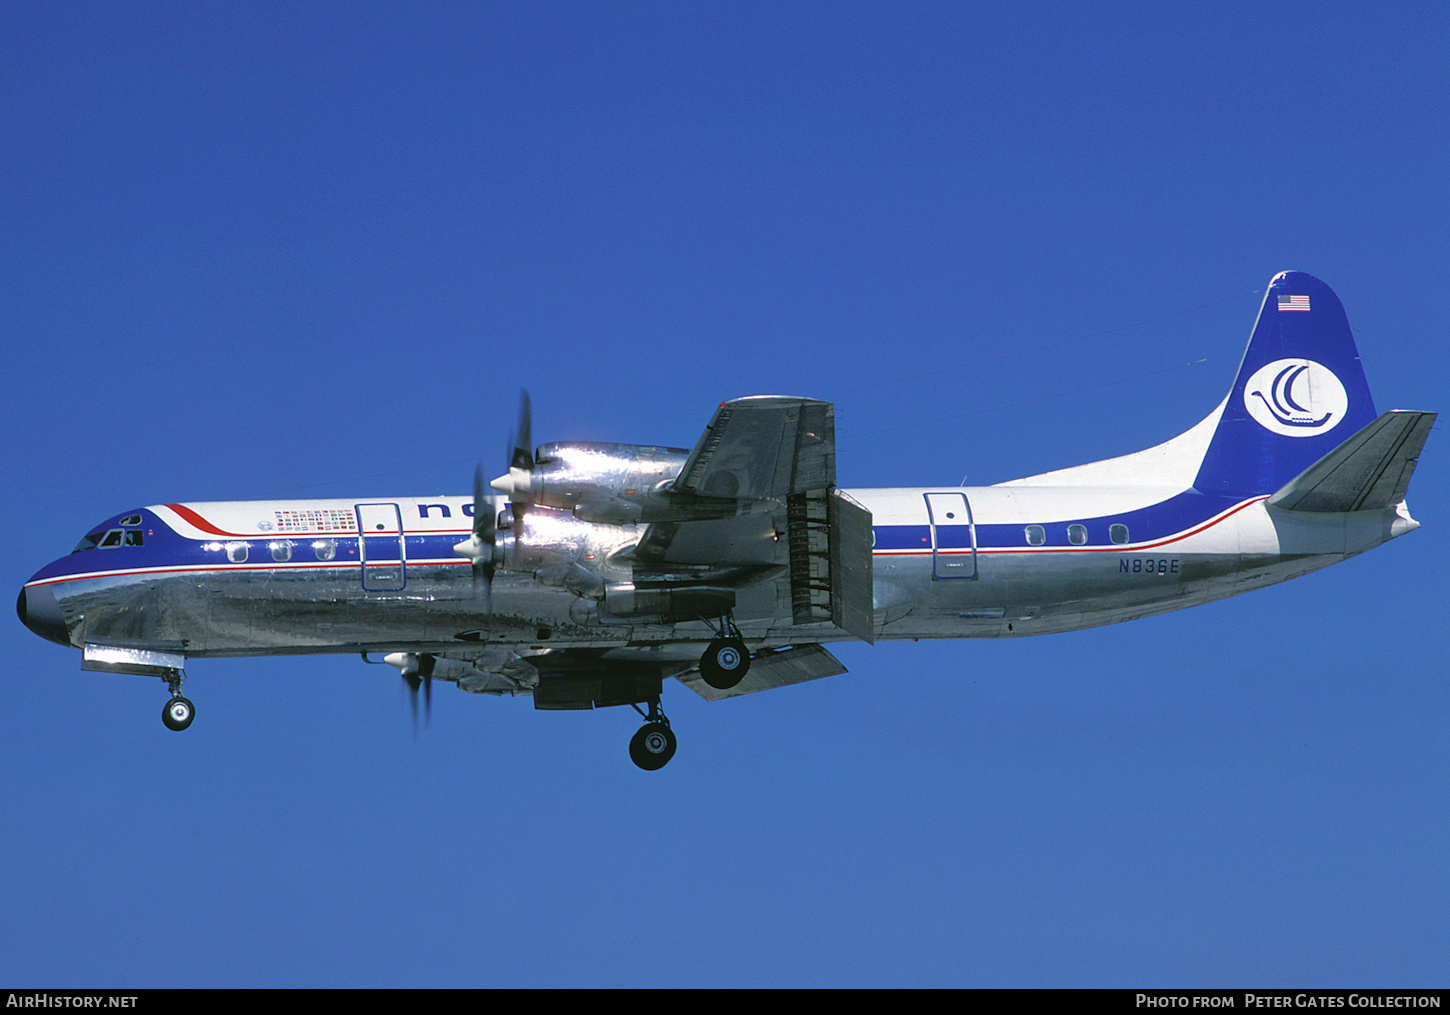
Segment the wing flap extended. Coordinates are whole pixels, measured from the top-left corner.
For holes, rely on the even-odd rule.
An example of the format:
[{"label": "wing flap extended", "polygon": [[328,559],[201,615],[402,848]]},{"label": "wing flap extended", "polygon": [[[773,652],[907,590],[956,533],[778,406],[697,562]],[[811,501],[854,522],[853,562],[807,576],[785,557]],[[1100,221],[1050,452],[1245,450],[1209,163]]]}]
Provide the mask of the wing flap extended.
[{"label": "wing flap extended", "polygon": [[1285,510],[1308,512],[1347,512],[1390,508],[1404,500],[1417,461],[1436,417],[1435,413],[1396,410],[1382,414],[1312,465],[1269,498],[1269,506]]},{"label": "wing flap extended", "polygon": [[822,645],[812,644],[759,653],[753,658],[748,673],[735,687],[724,690],[714,688],[705,682],[698,670],[679,675],[678,679],[703,698],[714,701],[845,673],[847,669]]},{"label": "wing flap extended", "polygon": [[873,530],[871,512],[840,490],[833,490],[830,505],[830,576],[832,620],[835,625],[867,643],[874,643],[874,609]]}]

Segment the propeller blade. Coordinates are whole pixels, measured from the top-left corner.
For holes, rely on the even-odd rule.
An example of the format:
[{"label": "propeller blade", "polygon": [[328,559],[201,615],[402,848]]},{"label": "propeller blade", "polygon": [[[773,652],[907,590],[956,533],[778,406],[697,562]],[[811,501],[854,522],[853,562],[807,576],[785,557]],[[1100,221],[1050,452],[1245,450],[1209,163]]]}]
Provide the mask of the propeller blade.
[{"label": "propeller blade", "polygon": [[383,656],[383,661],[391,666],[396,666],[407,690],[407,702],[413,714],[413,737],[418,737],[418,688],[423,687],[424,724],[434,718],[434,667],[438,666],[438,657],[424,653],[391,653]]},{"label": "propeller blade", "polygon": [[520,418],[515,434],[513,453],[510,463],[510,469],[532,470],[534,466],[531,437],[531,403],[527,390],[521,390]]},{"label": "propeller blade", "polygon": [[521,392],[520,414],[519,421],[510,440],[510,446],[506,453],[508,457],[508,471],[491,482],[491,487],[498,492],[506,494],[515,507],[531,499],[532,471],[536,463],[533,456],[531,440],[531,403],[526,390]]},{"label": "propeller blade", "polygon": [[411,674],[405,671],[401,676],[408,688],[412,722],[415,735],[418,727],[418,691],[422,681],[420,677],[415,674]]},{"label": "propeller blade", "polygon": [[475,595],[482,591],[486,609],[491,610],[491,588],[495,570],[494,552],[496,545],[496,518],[491,504],[485,496],[482,465],[481,461],[475,468],[473,498],[473,546],[472,567]]},{"label": "propeller blade", "polygon": [[432,675],[437,658],[427,653],[407,656],[401,671],[401,675],[409,691],[410,705],[414,730],[416,735],[418,724],[418,692],[421,686],[424,692],[425,704],[425,726],[431,719],[431,691]]},{"label": "propeller blade", "polygon": [[[454,551],[471,559],[475,596],[482,592],[486,610],[491,611],[491,587],[499,561],[497,542],[497,514],[486,494],[482,466],[480,462],[475,469],[473,485],[473,531],[470,539],[455,546]],[[535,462],[531,448],[531,403],[527,390],[522,390],[519,420],[511,441],[509,472],[490,483],[492,488],[509,496],[511,517],[517,526],[528,499]]]}]

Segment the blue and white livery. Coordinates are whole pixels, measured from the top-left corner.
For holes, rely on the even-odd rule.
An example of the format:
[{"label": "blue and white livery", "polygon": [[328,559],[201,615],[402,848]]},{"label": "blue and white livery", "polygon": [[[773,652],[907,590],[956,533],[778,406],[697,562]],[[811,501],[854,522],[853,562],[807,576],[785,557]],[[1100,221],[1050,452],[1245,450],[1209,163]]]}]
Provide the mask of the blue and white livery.
[{"label": "blue and white livery", "polygon": [[510,469],[487,490],[478,474],[472,496],[164,504],[113,515],[24,585],[17,606],[21,621],[43,638],[82,650],[83,668],[159,676],[172,692],[162,717],[172,730],[189,726],[195,709],[180,691],[187,659],[222,656],[350,652],[397,667],[414,692],[441,678],[471,692],[530,696],[542,710],[631,704],[647,719],[630,746],[642,768],[658,769],[673,755],[677,740],[659,705],[669,677],[712,700],[845,672],[824,645],[838,640],[1003,637],[1073,630],[1179,609],[1268,585],[1333,564],[1416,528],[1403,499],[1435,415],[1427,412],[1376,412],[1342,305],[1327,285],[1304,273],[1287,271],[1272,279],[1231,391],[1201,423],[1173,440],[1135,454],[990,486],[842,490],[836,486],[834,408],[808,397],[758,396],[723,403],[693,449],[594,443],[530,445],[527,397]]}]

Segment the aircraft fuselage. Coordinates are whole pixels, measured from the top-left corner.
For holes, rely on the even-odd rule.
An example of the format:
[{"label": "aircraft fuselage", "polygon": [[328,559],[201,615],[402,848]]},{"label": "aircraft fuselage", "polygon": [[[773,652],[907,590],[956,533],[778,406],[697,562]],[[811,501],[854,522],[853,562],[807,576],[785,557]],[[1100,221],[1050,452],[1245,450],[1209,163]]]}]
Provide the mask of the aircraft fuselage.
[{"label": "aircraft fuselage", "polygon": [[[499,574],[485,611],[466,561],[451,550],[470,530],[468,498],[437,497],[363,501],[245,502],[158,506],[115,517],[96,529],[99,545],[61,557],[26,585],[30,615],[44,614],[53,596],[69,645],[100,644],[178,652],[190,658],[327,652],[450,651],[472,643],[530,644],[539,648],[676,647],[681,658],[696,657],[713,630],[705,621],[665,624],[604,617],[594,601],[568,588],[542,584],[530,574]],[[1126,499],[1122,489],[987,487],[847,490],[872,515],[875,627],[879,639],[1002,637],[1080,629],[1191,606],[1304,574],[1371,548],[1414,526],[1397,511],[1305,514],[1267,508],[1264,496],[1239,500],[1145,489]],[[843,638],[778,616],[774,585],[742,589],[734,619],[752,645],[766,648]],[[629,546],[644,526],[606,526],[616,540]]]}]

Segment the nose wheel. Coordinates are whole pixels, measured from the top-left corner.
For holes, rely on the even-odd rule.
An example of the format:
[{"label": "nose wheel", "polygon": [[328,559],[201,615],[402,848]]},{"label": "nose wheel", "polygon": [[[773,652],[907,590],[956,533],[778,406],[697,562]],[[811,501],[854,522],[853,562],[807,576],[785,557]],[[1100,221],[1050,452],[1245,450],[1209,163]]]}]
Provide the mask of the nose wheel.
[{"label": "nose wheel", "polygon": [[[630,757],[639,768],[653,772],[663,767],[674,755],[678,743],[668,721],[660,709],[659,698],[650,700],[646,722],[631,739],[629,747]],[[645,716],[636,703],[635,709]]]},{"label": "nose wheel", "polygon": [[175,731],[182,731],[189,727],[194,718],[195,710],[193,703],[185,697],[178,695],[170,700],[163,710],[162,721],[168,729]]},{"label": "nose wheel", "polygon": [[195,715],[195,708],[192,702],[180,694],[184,674],[179,670],[169,670],[163,678],[166,682],[172,696],[163,709],[162,718],[164,724],[169,730],[180,731],[187,729],[191,724]]}]

